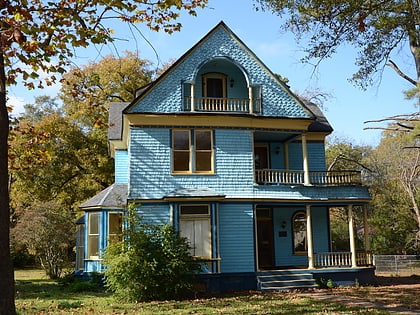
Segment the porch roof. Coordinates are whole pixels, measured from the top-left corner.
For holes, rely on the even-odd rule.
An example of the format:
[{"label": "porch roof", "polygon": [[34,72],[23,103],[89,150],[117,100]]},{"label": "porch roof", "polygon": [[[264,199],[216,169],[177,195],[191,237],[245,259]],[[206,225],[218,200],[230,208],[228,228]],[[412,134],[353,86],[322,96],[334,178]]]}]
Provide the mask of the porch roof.
[{"label": "porch roof", "polygon": [[260,185],[258,186],[254,186],[253,197],[257,199],[286,200],[293,201],[307,201],[331,203],[340,202],[353,202],[357,201],[363,203],[368,202],[372,199],[369,193],[368,187],[355,185],[353,186],[334,186],[330,187],[326,186],[316,186],[294,185]]},{"label": "porch roof", "polygon": [[103,190],[96,195],[90,199],[86,201],[79,206],[81,209],[92,208],[113,208],[111,207],[120,208],[124,208],[127,202],[128,184],[115,183]]}]

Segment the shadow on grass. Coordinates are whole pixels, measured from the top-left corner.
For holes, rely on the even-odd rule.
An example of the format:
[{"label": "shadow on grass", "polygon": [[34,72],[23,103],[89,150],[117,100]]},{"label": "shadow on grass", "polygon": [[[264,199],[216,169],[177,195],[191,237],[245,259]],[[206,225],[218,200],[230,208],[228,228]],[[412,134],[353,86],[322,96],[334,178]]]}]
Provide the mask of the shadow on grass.
[{"label": "shadow on grass", "polygon": [[153,315],[164,314],[261,314],[320,314],[324,313],[331,314],[389,314],[380,310],[357,308],[328,301],[320,301],[307,297],[301,297],[298,292],[261,293],[256,291],[238,292],[216,296],[211,296],[195,299],[176,301],[159,301],[144,303],[128,303],[117,301],[107,292],[101,291],[71,292],[71,286],[62,286],[52,280],[16,280],[16,286],[17,308],[20,314],[73,314],[77,313],[90,314],[149,314]]}]

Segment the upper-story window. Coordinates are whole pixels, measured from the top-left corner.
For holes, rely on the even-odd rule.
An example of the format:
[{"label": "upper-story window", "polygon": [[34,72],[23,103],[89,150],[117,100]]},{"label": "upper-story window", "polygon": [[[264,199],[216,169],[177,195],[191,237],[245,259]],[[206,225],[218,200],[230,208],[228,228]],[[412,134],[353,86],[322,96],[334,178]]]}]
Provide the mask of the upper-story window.
[{"label": "upper-story window", "polygon": [[226,75],[221,73],[208,73],[203,75],[203,95],[204,97],[213,98],[225,98],[226,96]]},{"label": "upper-story window", "polygon": [[173,173],[213,173],[213,134],[211,130],[185,129],[181,129],[179,130],[173,130],[172,135],[172,157]]}]

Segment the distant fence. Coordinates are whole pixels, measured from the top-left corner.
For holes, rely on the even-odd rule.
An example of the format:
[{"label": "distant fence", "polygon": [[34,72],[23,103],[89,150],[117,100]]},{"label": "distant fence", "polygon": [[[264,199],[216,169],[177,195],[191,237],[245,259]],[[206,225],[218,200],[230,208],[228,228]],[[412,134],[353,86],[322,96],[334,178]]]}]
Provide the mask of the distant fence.
[{"label": "distant fence", "polygon": [[420,256],[412,255],[374,255],[373,260],[375,267],[376,267],[375,272],[378,275],[408,276],[415,275],[420,275]]}]

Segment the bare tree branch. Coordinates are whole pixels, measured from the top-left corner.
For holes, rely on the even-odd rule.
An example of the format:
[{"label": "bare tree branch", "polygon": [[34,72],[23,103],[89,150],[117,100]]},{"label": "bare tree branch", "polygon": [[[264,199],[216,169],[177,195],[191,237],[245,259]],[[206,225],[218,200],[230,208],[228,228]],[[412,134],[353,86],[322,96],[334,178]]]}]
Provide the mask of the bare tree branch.
[{"label": "bare tree branch", "polygon": [[415,86],[417,86],[417,81],[414,80],[401,71],[397,65],[391,60],[389,60],[387,64],[389,66],[400,76]]}]

